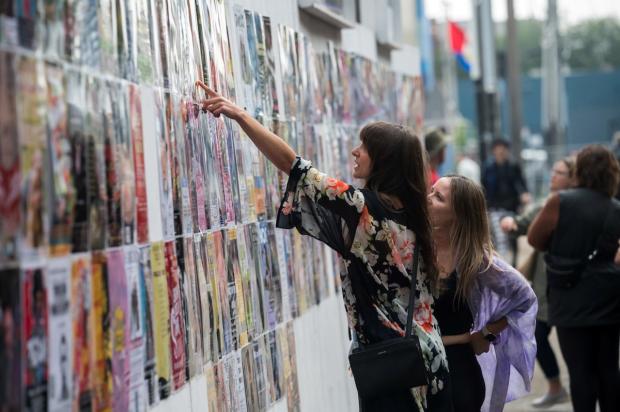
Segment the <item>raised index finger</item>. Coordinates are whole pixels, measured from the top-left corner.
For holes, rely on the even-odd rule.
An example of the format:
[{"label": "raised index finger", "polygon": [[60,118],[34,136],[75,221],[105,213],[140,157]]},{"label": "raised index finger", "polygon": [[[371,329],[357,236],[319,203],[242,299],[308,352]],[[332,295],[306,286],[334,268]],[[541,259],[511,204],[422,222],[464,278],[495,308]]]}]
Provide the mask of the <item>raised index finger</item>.
[{"label": "raised index finger", "polygon": [[210,88],[204,83],[201,81],[196,81],[196,85],[202,88],[206,92],[208,96],[214,97],[219,96],[219,94]]}]

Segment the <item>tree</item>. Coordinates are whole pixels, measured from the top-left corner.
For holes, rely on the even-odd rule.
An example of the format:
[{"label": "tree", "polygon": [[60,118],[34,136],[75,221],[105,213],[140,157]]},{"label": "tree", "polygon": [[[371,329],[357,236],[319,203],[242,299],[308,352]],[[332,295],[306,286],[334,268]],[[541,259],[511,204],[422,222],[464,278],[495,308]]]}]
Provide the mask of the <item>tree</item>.
[{"label": "tree", "polygon": [[[525,19],[517,21],[517,47],[519,48],[520,60],[520,68],[522,73],[528,73],[534,70],[540,69],[541,65],[541,58],[542,54],[541,47],[543,21],[532,19]],[[496,29],[497,34],[496,39],[496,48],[501,60],[505,54],[506,48],[506,30],[502,27],[497,26]],[[499,65],[503,64],[500,60]]]},{"label": "tree", "polygon": [[620,20],[613,18],[602,18],[587,20],[568,28],[563,37],[563,54],[566,58],[569,67],[573,70],[605,70],[620,69]]}]

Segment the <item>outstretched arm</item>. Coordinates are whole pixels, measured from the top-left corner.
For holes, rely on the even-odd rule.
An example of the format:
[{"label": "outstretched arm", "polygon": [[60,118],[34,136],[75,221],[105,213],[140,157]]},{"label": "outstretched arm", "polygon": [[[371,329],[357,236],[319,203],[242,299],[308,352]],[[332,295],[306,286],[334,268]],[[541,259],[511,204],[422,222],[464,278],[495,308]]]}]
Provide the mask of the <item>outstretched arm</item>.
[{"label": "outstretched arm", "polygon": [[292,148],[281,138],[267,129],[251,116],[244,110],[219,94],[200,81],[195,84],[205,90],[207,97],[202,103],[202,108],[211,112],[216,118],[222,114],[236,121],[257,147],[278,169],[288,174],[296,158],[296,154]]}]

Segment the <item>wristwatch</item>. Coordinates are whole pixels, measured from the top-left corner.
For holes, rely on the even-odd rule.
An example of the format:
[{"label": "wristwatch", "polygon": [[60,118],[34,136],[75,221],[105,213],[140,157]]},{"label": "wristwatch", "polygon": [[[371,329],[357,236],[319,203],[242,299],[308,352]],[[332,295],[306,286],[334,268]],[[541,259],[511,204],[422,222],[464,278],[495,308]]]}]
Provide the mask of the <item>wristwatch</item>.
[{"label": "wristwatch", "polygon": [[484,338],[485,339],[490,342],[494,342],[497,338],[497,336],[491,332],[489,330],[486,326],[486,325],[482,328],[481,332]]}]

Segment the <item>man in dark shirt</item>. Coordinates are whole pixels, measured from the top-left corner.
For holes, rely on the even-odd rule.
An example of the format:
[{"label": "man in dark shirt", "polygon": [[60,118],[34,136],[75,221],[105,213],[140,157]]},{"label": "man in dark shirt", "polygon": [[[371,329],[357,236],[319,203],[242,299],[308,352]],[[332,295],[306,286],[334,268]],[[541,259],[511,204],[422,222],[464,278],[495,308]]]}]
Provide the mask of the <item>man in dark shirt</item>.
[{"label": "man in dark shirt", "polygon": [[493,159],[485,166],[482,176],[482,184],[485,191],[490,217],[492,230],[498,252],[508,260],[516,264],[516,238],[507,238],[506,234],[501,231],[498,221],[504,216],[516,213],[521,205],[529,203],[531,199],[526,186],[519,164],[514,162],[510,159],[509,144],[505,139],[495,139],[492,144]]}]

